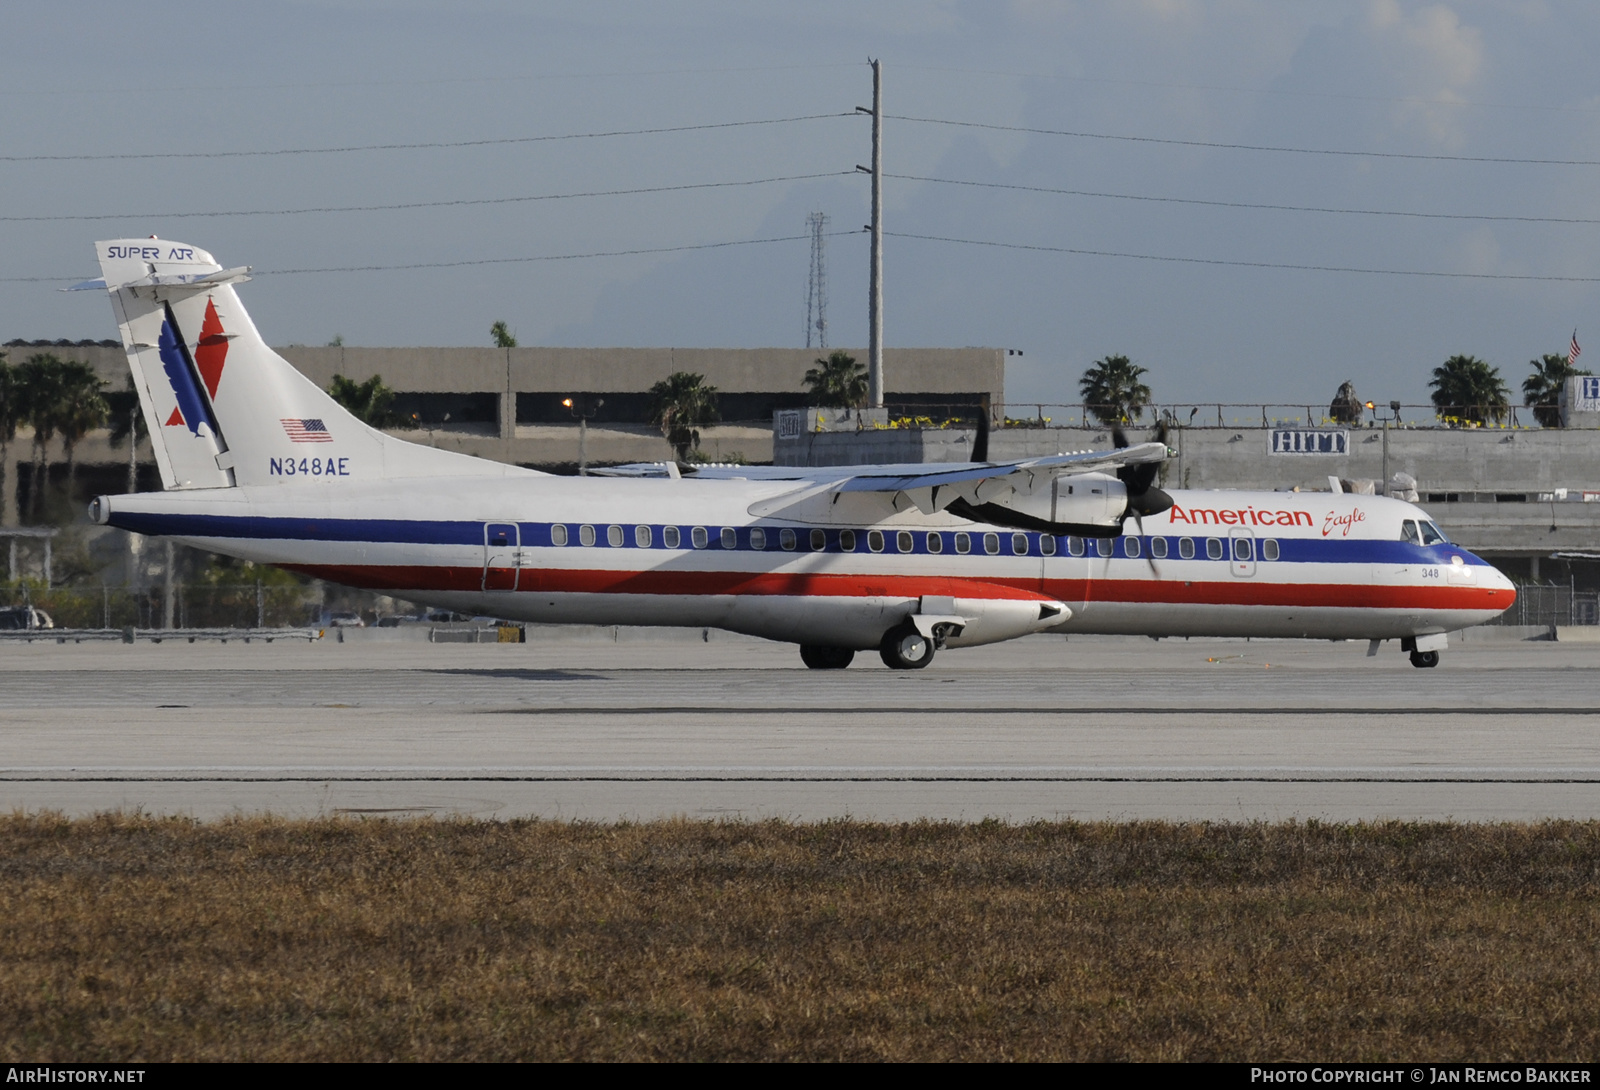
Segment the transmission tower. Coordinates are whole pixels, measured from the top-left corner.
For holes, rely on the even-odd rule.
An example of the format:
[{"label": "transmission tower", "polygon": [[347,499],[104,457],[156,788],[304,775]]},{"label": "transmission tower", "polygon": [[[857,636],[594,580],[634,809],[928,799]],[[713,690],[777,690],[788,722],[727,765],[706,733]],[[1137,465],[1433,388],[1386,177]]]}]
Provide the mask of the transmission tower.
[{"label": "transmission tower", "polygon": [[815,335],[817,348],[824,349],[828,348],[827,337],[826,306],[827,302],[825,246],[827,214],[815,211],[808,216],[807,222],[811,235],[811,254],[806,303],[806,349],[812,348]]}]

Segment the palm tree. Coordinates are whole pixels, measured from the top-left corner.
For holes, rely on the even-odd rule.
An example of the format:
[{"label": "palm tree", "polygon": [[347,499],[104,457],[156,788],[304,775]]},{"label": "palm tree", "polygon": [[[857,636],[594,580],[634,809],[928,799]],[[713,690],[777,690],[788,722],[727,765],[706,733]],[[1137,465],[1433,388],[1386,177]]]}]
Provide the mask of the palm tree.
[{"label": "palm tree", "polygon": [[503,348],[517,347],[517,340],[505,321],[495,321],[491,326],[491,337],[496,347]]},{"label": "palm tree", "polygon": [[859,408],[866,404],[868,393],[867,368],[846,352],[836,349],[825,359],[820,358],[816,360],[818,366],[807,371],[803,380],[808,387],[808,399],[813,406],[833,408]]},{"label": "palm tree", "polygon": [[392,409],[395,392],[384,384],[380,375],[374,375],[364,382],[358,383],[336,373],[332,378],[328,390],[330,396],[359,420],[371,427],[382,429],[413,428],[417,426],[415,420],[402,417]]},{"label": "palm tree", "polygon": [[103,425],[109,414],[109,405],[104,395],[105,380],[101,379],[89,365],[80,361],[69,361],[61,365],[60,384],[60,397],[55,414],[55,423],[61,437],[68,468],[68,500],[75,499],[75,449],[78,442],[90,431]]},{"label": "palm tree", "polygon": [[1141,416],[1144,407],[1152,397],[1150,388],[1140,380],[1148,370],[1133,364],[1126,356],[1114,355],[1097,361],[1083,374],[1079,384],[1081,395],[1090,412],[1103,424],[1130,423]]},{"label": "palm tree", "polygon": [[717,404],[717,388],[704,384],[704,375],[677,371],[651,388],[650,422],[658,426],[680,461],[687,461],[691,447],[698,448],[699,438],[698,427],[721,419]]},{"label": "palm tree", "polygon": [[1569,365],[1567,356],[1546,354],[1541,359],[1529,361],[1532,372],[1522,385],[1525,406],[1532,407],[1536,420],[1544,427],[1555,428],[1561,425],[1559,402],[1566,378],[1592,373]]},{"label": "palm tree", "polygon": [[32,454],[32,476],[25,518],[32,521],[38,508],[38,497],[44,486],[48,443],[55,437],[64,396],[62,381],[63,362],[51,353],[40,353],[31,356],[15,369],[15,395],[19,422],[28,424],[33,429]]},{"label": "palm tree", "polygon": [[1482,425],[1490,421],[1502,422],[1510,412],[1509,390],[1496,368],[1486,362],[1471,356],[1456,355],[1447,359],[1443,365],[1435,369],[1429,385],[1433,388],[1432,399],[1439,416]]}]

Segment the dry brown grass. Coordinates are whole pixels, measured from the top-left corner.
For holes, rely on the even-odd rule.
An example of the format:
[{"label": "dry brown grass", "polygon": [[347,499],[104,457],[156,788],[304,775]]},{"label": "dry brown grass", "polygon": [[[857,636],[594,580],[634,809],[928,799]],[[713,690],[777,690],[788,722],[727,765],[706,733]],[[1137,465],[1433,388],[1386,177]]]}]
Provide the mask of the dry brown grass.
[{"label": "dry brown grass", "polygon": [[315,1059],[1045,1059],[1592,1059],[1600,1050],[1600,824],[1442,825],[780,824],[661,823],[637,825],[249,819],[209,824],[118,815],[86,820],[16,816],[0,822],[0,1045],[7,1060]]}]

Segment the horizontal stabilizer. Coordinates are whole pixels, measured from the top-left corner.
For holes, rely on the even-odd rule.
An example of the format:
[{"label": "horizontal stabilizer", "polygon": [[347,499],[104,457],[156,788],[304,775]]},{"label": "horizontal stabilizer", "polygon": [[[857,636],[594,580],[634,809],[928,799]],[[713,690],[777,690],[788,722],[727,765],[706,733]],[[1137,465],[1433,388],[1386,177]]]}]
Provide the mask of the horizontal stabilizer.
[{"label": "horizontal stabilizer", "polygon": [[[207,273],[151,273],[116,284],[116,289],[144,287],[187,288],[202,290],[207,288],[246,282],[252,279],[249,266],[230,269],[225,269]],[[103,279],[100,284],[112,290]]]}]

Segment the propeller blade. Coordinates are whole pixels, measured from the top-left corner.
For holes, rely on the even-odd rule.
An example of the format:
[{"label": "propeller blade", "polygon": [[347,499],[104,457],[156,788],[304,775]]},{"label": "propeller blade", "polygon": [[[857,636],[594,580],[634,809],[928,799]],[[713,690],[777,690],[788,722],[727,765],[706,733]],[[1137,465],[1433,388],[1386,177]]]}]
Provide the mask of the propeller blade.
[{"label": "propeller blade", "polygon": [[[1144,463],[1137,465],[1119,467],[1117,476],[1127,488],[1129,499],[1129,510],[1136,513],[1151,514],[1166,510],[1172,506],[1172,500],[1158,489],[1153,490],[1163,498],[1154,508],[1142,505],[1142,498],[1152,491],[1160,471],[1160,463]],[[1113,440],[1118,450],[1129,445],[1126,435],[1119,426],[1113,429]],[[1167,439],[1166,424],[1163,420],[1158,427],[1158,436],[1164,447]]]},{"label": "propeller blade", "polygon": [[970,454],[972,462],[983,463],[989,460],[989,439],[990,425],[988,407],[980,404],[977,420],[977,425]]},{"label": "propeller blade", "polygon": [[[1159,579],[1160,575],[1155,562],[1155,557],[1148,547],[1148,542],[1142,552],[1145,560],[1153,578]],[[1145,538],[1142,522],[1142,514],[1137,511],[1132,511],[1135,519],[1141,541]]]},{"label": "propeller blade", "polygon": [[1129,486],[1128,511],[1136,516],[1153,515],[1167,511],[1175,504],[1173,498],[1163,490],[1152,485],[1148,485],[1136,494]]}]

